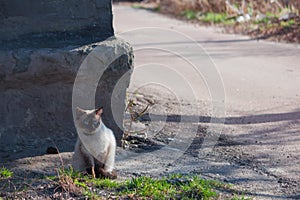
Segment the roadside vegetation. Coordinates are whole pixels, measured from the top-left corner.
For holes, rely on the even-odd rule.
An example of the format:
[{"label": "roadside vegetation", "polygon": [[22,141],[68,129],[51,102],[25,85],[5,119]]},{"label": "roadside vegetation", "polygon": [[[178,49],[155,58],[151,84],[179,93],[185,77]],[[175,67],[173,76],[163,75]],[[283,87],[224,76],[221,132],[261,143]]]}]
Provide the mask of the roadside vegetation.
[{"label": "roadside vegetation", "polygon": [[155,11],[182,19],[206,25],[215,25],[223,27],[226,32],[233,33],[246,34],[258,39],[268,39],[274,41],[282,41],[296,43],[300,43],[300,0],[294,0],[224,0],[215,1],[201,0],[181,0],[147,0],[140,3],[134,3],[132,7],[149,9]]},{"label": "roadside vegetation", "polygon": [[4,179],[11,178],[13,176],[13,172],[8,169],[4,167],[3,166],[0,170],[0,179]]},{"label": "roadside vegetation", "polygon": [[124,199],[195,199],[212,200],[217,199],[240,200],[249,199],[242,194],[234,190],[232,185],[213,180],[209,180],[201,178],[197,175],[192,175],[174,174],[157,178],[153,178],[145,176],[140,176],[125,180],[114,180],[93,178],[89,175],[76,172],[71,168],[58,170],[57,175],[49,176],[39,176],[27,181],[19,180],[21,177],[14,177],[11,171],[4,167],[1,169],[0,188],[0,199],[17,199],[38,198],[65,199]]},{"label": "roadside vegetation", "polygon": [[[85,175],[75,172],[71,169],[67,170],[61,170],[58,176],[49,177],[47,178],[57,183],[57,188],[71,193],[76,196],[83,196],[89,199],[164,199],[216,199],[220,199],[220,191],[230,190],[231,185],[218,182],[218,181],[202,179],[195,175],[189,175],[175,174],[159,178],[154,178],[143,176],[132,178],[128,180],[118,181],[106,179],[95,179]],[[222,196],[226,199],[238,200],[239,199],[247,199],[243,195],[229,194],[233,197]]]}]

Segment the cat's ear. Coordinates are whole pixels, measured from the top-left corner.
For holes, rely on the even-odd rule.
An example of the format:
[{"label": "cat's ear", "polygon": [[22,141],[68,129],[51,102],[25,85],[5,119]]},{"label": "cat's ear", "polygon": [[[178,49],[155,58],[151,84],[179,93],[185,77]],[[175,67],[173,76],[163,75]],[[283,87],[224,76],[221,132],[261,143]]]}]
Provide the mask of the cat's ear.
[{"label": "cat's ear", "polygon": [[76,117],[79,118],[86,112],[82,109],[78,107],[76,107]]},{"label": "cat's ear", "polygon": [[101,115],[103,112],[103,107],[101,107],[95,110],[96,115],[102,116]]}]

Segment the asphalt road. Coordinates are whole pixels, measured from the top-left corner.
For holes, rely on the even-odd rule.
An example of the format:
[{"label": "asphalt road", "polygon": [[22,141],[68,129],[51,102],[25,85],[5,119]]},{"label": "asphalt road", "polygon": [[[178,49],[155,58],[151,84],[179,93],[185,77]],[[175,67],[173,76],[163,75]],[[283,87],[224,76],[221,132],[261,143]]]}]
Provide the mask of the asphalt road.
[{"label": "asphalt road", "polygon": [[[282,193],[276,195],[271,191],[272,185],[268,187],[261,182],[261,186],[257,186],[257,193],[266,195],[257,199],[280,199],[288,196],[292,199],[300,198],[300,100],[300,46],[293,44],[282,44],[253,40],[245,36],[223,34],[220,29],[203,27],[170,18],[143,10],[139,10],[124,6],[114,5],[114,24],[116,35],[131,43],[135,52],[135,68],[129,90],[134,91],[141,87],[147,87],[151,85],[161,91],[157,93],[164,96],[164,91],[171,91],[177,98],[187,102],[209,102],[209,108],[205,107],[200,108],[202,114],[212,116],[216,119],[225,119],[225,124],[222,128],[222,133],[235,142],[243,145],[232,146],[232,151],[239,155],[241,160],[245,160],[255,173],[272,177],[279,188]],[[286,194],[283,190],[290,190]],[[220,152],[221,156],[227,157]]]}]

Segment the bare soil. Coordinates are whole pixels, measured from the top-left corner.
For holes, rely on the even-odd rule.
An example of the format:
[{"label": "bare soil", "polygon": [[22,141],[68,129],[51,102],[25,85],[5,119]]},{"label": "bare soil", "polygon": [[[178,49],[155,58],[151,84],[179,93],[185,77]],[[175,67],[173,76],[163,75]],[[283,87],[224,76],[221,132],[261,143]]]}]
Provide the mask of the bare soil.
[{"label": "bare soil", "polygon": [[[196,105],[185,105],[180,101],[161,95],[157,95],[160,91],[149,91],[134,97],[135,104],[134,111],[137,113],[143,110],[147,105],[152,104],[144,115],[138,117],[134,127],[132,126],[131,132],[128,136],[125,148],[117,148],[116,168],[118,173],[118,180],[122,180],[143,175],[154,177],[159,177],[173,173],[196,174],[206,178],[218,180],[222,182],[234,184],[231,190],[219,192],[229,194],[240,194],[257,199],[299,199],[299,177],[278,172],[274,164],[274,171],[270,170],[270,166],[275,162],[266,152],[258,156],[251,152],[256,149],[255,145],[264,145],[262,141],[247,142],[233,138],[227,134],[227,127],[220,136],[213,150],[203,157],[199,153],[203,150],[202,145],[207,133],[209,124],[206,118],[200,117],[198,122],[184,122],[183,126],[180,118],[184,115],[188,114],[192,115]],[[0,164],[15,172],[12,178],[0,180],[0,197],[7,199],[85,199],[79,191],[65,191],[61,189],[60,184],[46,177],[52,175],[57,175],[59,169],[70,166],[72,152],[63,152],[59,154],[47,154],[40,156],[21,155],[23,158]],[[177,134],[186,135],[196,124],[197,130],[193,138],[188,138],[182,141],[178,141],[177,146],[172,145],[172,141],[179,139]],[[105,199],[119,199],[103,190],[98,193]],[[201,116],[210,116],[210,110],[202,110]],[[180,113],[179,105],[184,106],[185,113]],[[180,145],[185,145],[185,141],[189,141],[183,152]],[[130,113],[127,111],[125,123],[128,122]],[[164,108],[167,112],[166,119],[162,114]],[[207,102],[197,102],[204,106]],[[160,106],[158,110],[155,106]],[[128,125],[125,130],[129,129]],[[161,118],[156,117],[161,115]]]}]

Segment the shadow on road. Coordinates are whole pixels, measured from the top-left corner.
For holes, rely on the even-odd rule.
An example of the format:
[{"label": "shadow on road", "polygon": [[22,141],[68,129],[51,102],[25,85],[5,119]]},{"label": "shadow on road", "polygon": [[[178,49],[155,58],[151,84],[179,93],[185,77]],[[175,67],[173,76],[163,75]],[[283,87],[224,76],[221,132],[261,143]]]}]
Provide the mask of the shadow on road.
[{"label": "shadow on road", "polygon": [[[295,120],[300,120],[300,111],[296,111],[294,112],[280,113],[270,114],[248,115],[249,116],[227,117],[226,116],[224,125],[234,125],[255,124],[277,122]],[[182,119],[185,118],[185,122],[200,123],[211,123],[223,121],[221,118],[215,118],[208,116],[199,116],[173,115],[164,116],[160,115],[151,114],[151,118],[149,114],[146,114],[141,117],[142,121],[153,121],[153,119],[159,121],[161,118],[161,120],[165,120],[166,118],[166,122],[182,122],[181,118]],[[186,120],[189,119],[191,120]]]}]

